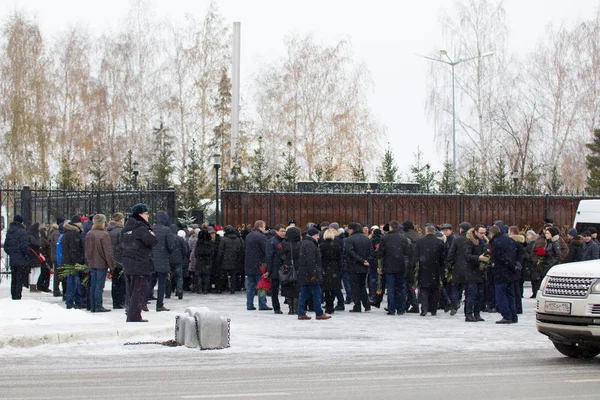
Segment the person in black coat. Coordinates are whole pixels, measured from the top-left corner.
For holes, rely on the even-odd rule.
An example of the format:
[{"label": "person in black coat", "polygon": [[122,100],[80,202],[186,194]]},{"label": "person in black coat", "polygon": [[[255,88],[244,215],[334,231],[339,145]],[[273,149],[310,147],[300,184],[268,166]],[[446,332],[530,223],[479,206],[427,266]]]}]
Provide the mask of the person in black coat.
[{"label": "person in black coat", "polygon": [[221,240],[218,249],[217,263],[218,263],[220,270],[229,283],[229,289],[231,294],[235,293],[238,272],[244,263],[244,243],[239,234],[230,224],[225,227],[225,235]]},{"label": "person in black coat", "polygon": [[354,305],[350,312],[361,312],[361,302],[364,307],[365,311],[370,311],[371,307],[366,290],[366,276],[369,265],[369,260],[372,256],[370,239],[362,232],[362,226],[358,223],[353,222],[348,225],[349,237],[345,239],[344,251],[347,269],[350,276]]},{"label": "person in black coat", "polygon": [[283,242],[285,238],[286,232],[285,226],[281,224],[277,224],[275,227],[275,235],[269,241],[266,248],[267,274],[273,286],[271,296],[273,308],[275,314],[283,314],[280,308],[279,295],[279,270],[282,264],[281,257],[283,246]]},{"label": "person in black coat", "polygon": [[122,252],[123,268],[126,278],[126,306],[127,322],[147,322],[147,320],[142,319],[141,314],[142,307],[146,305],[147,282],[148,278],[154,270],[152,258],[152,250],[158,243],[157,239],[148,222],[149,215],[147,206],[142,203],[138,203],[132,208],[131,215],[124,227],[121,240]]},{"label": "person in black coat", "polygon": [[336,235],[332,230],[328,229],[323,234],[323,241],[319,247],[321,256],[321,260],[323,268],[323,280],[322,289],[325,294],[326,313],[330,314],[334,313],[334,300],[337,294],[341,289],[341,277],[339,263],[342,252],[341,246],[335,241]]},{"label": "person in black coat", "polygon": [[[293,268],[297,269],[299,265],[301,234],[300,229],[293,226],[287,228],[281,256],[281,264],[283,268]],[[284,298],[285,296],[289,309],[288,315],[293,315],[297,314],[298,308],[298,298],[300,288],[298,282],[290,282],[292,283],[281,284],[281,293]]]},{"label": "person in black coat", "polygon": [[50,270],[52,269],[50,249],[50,244],[48,235],[48,231],[46,227],[39,227],[40,241],[40,253],[46,260],[41,264],[40,275],[37,284],[37,289],[42,292],[51,293],[50,286]]},{"label": "person in black coat", "polygon": [[[155,216],[155,223],[151,228],[157,240],[157,245],[152,248],[152,254],[154,271],[148,279],[147,300],[149,301],[153,299],[154,287],[158,282],[156,301],[156,310],[160,312],[170,310],[164,306],[164,298],[170,298],[171,288],[170,289],[171,282],[167,279],[170,273],[171,269],[170,263],[171,255],[175,246],[175,237],[169,226],[169,215],[164,211],[158,211]],[[148,308],[145,305],[143,309]]]},{"label": "person in black coat", "polygon": [[35,223],[27,228],[29,247],[31,254],[30,261],[29,286],[30,292],[40,292],[37,288],[37,282],[41,275],[41,264],[39,258],[38,258],[41,253],[41,240],[39,230],[39,223]]},{"label": "person in black coat", "polygon": [[567,242],[569,250],[568,256],[566,257],[565,262],[566,263],[582,261],[584,254],[584,246],[585,242],[583,238],[577,234],[576,228],[571,228],[568,232],[568,238]]},{"label": "person in black coat", "polygon": [[447,264],[447,260],[448,254],[453,242],[455,237],[453,233],[453,228],[451,224],[446,223],[441,226],[442,232],[445,237],[444,248],[444,264],[441,273],[442,282],[442,286],[440,304],[440,308],[443,308],[445,312],[450,311],[452,304],[451,298],[452,288],[452,284],[448,282],[446,276]]},{"label": "person in black coat", "polygon": [[209,291],[213,256],[214,254],[214,247],[207,229],[202,229],[199,233],[195,251],[196,263],[196,272],[199,277],[199,284],[197,287],[197,294],[201,290],[203,294],[207,294]]},{"label": "person in black coat", "polygon": [[417,297],[415,292],[412,288],[414,284],[414,279],[417,259],[416,261],[414,248],[417,240],[421,238],[421,236],[414,228],[414,224],[410,221],[404,221],[401,225],[404,231],[404,235],[409,239],[412,247],[412,256],[408,258],[408,264],[406,267],[405,280],[406,278],[406,310],[410,313],[418,313],[419,309]]},{"label": "person in black coat", "polygon": [[390,232],[383,236],[378,248],[375,253],[377,257],[382,260],[382,272],[385,276],[388,296],[388,308],[387,315],[393,315],[397,313],[401,315],[405,313],[406,292],[406,284],[405,280],[407,264],[407,260],[411,258],[413,249],[409,240],[403,233],[400,223],[394,220],[389,223]]},{"label": "person in black coat", "polygon": [[[256,294],[256,287],[262,276],[260,268],[266,261],[266,248],[268,239],[265,233],[266,225],[264,221],[256,221],[254,230],[247,235],[245,242],[245,264],[244,264],[246,279],[247,310],[257,310],[254,306],[254,297]],[[273,310],[267,304],[266,296],[259,296],[258,302],[259,304],[259,310]]]},{"label": "person in black coat", "polygon": [[[82,236],[82,224],[80,216],[73,216],[70,221],[63,223],[64,233],[62,240],[62,264],[73,266],[77,264],[84,264],[84,246]],[[82,273],[76,273],[68,276],[67,281],[67,293],[65,298],[66,308],[84,308],[86,300],[81,282],[83,275]]]},{"label": "person in black coat", "polygon": [[517,262],[521,265],[521,269],[515,271],[516,279],[514,283],[514,288],[515,302],[517,314],[522,314],[523,310],[522,303],[522,298],[524,282],[524,273],[523,269],[524,267],[527,254],[527,247],[526,238],[519,234],[518,227],[514,226],[510,226],[508,232],[508,236],[512,239],[516,241],[518,245],[518,256]]},{"label": "person in black coat", "polygon": [[434,225],[429,224],[425,226],[425,230],[426,236],[417,240],[415,246],[415,258],[418,263],[418,278],[419,296],[421,304],[421,316],[426,316],[427,312],[431,312],[431,315],[436,315],[440,294],[440,274],[444,261],[444,243],[439,239],[435,235],[436,230]]},{"label": "person in black coat", "polygon": [[516,266],[521,252],[519,244],[503,233],[498,226],[495,225],[490,228],[490,233],[491,239],[490,243],[491,251],[491,262],[492,260],[496,300],[502,319],[495,323],[504,324],[517,323],[518,321],[515,299],[514,286],[514,282],[518,279]]},{"label": "person in black coat", "polygon": [[321,262],[321,256],[318,245],[319,234],[319,230],[315,228],[310,228],[300,245],[300,257],[298,271],[298,283],[300,286],[298,316],[298,320],[309,320],[312,318],[306,315],[306,309],[305,304],[308,299],[309,293],[312,295],[313,305],[316,315],[316,320],[325,320],[332,317],[323,313],[321,305],[321,298],[322,293],[320,284],[323,282],[323,270]]},{"label": "person in black coat", "polygon": [[125,309],[125,277],[122,266],[122,251],[120,243],[122,231],[124,226],[124,215],[121,213],[113,213],[107,228],[111,242],[114,259],[115,268],[112,275],[111,293],[113,304],[113,309]]},{"label": "person in black coat", "polygon": [[24,218],[20,215],[15,215],[12,222],[10,223],[3,247],[9,257],[11,273],[11,296],[13,300],[20,300],[22,297],[22,292],[23,286],[27,277],[27,273],[30,261],[30,253],[27,233],[24,224]]},{"label": "person in black coat", "polygon": [[189,247],[183,238],[178,235],[178,229],[175,224],[171,224],[170,226],[173,242],[173,247],[170,253],[170,263],[171,285],[167,287],[167,291],[169,298],[173,288],[176,292],[177,297],[181,300],[183,297],[183,266],[189,254]]},{"label": "person in black coat", "polygon": [[591,260],[598,259],[600,254],[600,250],[599,246],[593,239],[589,231],[585,231],[582,235],[585,243],[584,245],[583,252],[582,261],[586,261]]}]

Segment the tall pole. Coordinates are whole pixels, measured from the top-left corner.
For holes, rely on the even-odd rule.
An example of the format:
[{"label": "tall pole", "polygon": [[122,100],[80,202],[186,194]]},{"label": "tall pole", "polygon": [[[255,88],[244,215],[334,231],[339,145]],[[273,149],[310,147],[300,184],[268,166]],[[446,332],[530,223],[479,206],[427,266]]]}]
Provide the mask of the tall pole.
[{"label": "tall pole", "polygon": [[232,87],[231,127],[231,138],[229,160],[229,165],[233,166],[234,162],[233,158],[237,159],[237,143],[239,135],[240,82],[240,60],[241,38],[241,22],[234,22],[233,27],[232,63],[231,79]]},{"label": "tall pole", "polygon": [[456,155],[456,121],[455,98],[455,65],[457,64],[451,63],[452,71],[452,105],[453,127],[453,168],[452,185],[455,191],[456,189],[456,178],[457,174]]},{"label": "tall pole", "polygon": [[216,184],[216,223],[215,225],[219,226],[219,166],[215,164]]}]

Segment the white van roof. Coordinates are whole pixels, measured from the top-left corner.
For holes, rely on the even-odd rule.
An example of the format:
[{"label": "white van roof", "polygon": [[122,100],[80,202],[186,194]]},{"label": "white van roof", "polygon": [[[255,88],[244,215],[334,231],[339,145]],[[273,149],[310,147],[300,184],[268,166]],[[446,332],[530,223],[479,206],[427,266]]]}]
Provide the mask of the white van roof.
[{"label": "white van roof", "polygon": [[592,200],[581,200],[578,206],[578,214],[581,212],[591,212],[600,213],[600,199],[596,199]]}]

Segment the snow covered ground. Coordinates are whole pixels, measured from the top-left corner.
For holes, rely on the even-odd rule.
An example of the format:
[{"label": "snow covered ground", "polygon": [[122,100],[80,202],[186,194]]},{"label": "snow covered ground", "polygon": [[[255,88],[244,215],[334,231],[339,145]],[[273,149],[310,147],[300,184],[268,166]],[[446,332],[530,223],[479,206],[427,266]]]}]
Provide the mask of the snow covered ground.
[{"label": "snow covered ground", "polygon": [[[383,351],[393,354],[421,354],[425,352],[444,352],[513,351],[552,347],[551,343],[535,329],[535,299],[524,298],[524,312],[517,325],[495,325],[501,315],[482,313],[485,322],[466,323],[460,310],[455,317],[441,311],[436,317],[422,317],[417,314],[406,314],[402,316],[387,316],[383,309],[374,308],[368,313],[355,314],[337,311],[328,321],[298,321],[295,316],[287,315],[287,306],[283,305],[284,315],[277,315],[269,311],[246,311],[245,306],[245,294],[198,295],[185,293],[183,300],[167,299],[164,304],[172,311],[158,313],[153,311],[154,303],[149,304],[150,311],[143,314],[150,322],[143,324],[126,323],[123,310],[94,314],[79,310],[66,310],[60,299],[45,293],[31,293],[25,290],[22,301],[12,301],[9,297],[9,282],[4,279],[0,285],[0,356],[37,354],[56,350],[57,345],[75,352],[101,348],[103,354],[133,351],[174,351],[163,346],[123,346],[124,342],[168,340],[173,337],[175,316],[190,306],[206,306],[231,319],[231,348],[221,351],[230,354],[262,354],[271,352],[297,354],[308,348],[311,353],[322,353],[334,357]],[[106,283],[104,305],[110,307],[110,282]],[[175,351],[194,351],[186,348],[179,348]]]}]

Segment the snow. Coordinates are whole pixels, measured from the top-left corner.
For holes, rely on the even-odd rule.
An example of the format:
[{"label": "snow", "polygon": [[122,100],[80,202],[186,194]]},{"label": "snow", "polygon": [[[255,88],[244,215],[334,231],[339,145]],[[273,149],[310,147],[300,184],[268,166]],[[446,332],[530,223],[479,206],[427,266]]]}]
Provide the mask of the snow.
[{"label": "snow", "polygon": [[[330,320],[320,321],[313,319],[309,321],[299,321],[296,316],[287,315],[287,307],[281,298],[283,315],[277,315],[270,311],[246,311],[244,293],[197,295],[184,292],[184,300],[166,299],[164,304],[172,311],[158,313],[153,310],[154,301],[149,306],[150,311],[143,314],[149,323],[126,323],[123,310],[93,314],[79,310],[66,310],[60,298],[44,293],[30,293],[24,289],[22,301],[8,300],[10,284],[4,279],[0,285],[0,356],[23,355],[38,355],[57,351],[57,346],[71,352],[107,354],[130,352],[199,351],[182,347],[176,349],[160,346],[122,346],[127,341],[165,341],[173,338],[175,317],[189,307],[208,307],[231,320],[231,348],[202,354],[217,353],[232,357],[243,354],[278,354],[284,359],[288,356],[301,357],[305,354],[319,354],[334,358],[360,354],[399,354],[414,355],[426,352],[446,353],[450,352],[513,351],[552,348],[550,341],[537,332],[535,326],[535,299],[529,299],[530,289],[523,300],[524,314],[519,316],[519,324],[499,325],[494,323],[501,318],[500,314],[481,313],[486,322],[466,323],[461,309],[454,317],[439,311],[437,316],[422,317],[417,314],[406,314],[402,316],[388,316],[382,308],[359,314],[336,312]],[[110,282],[107,282],[104,298],[105,306],[110,307]]]}]

